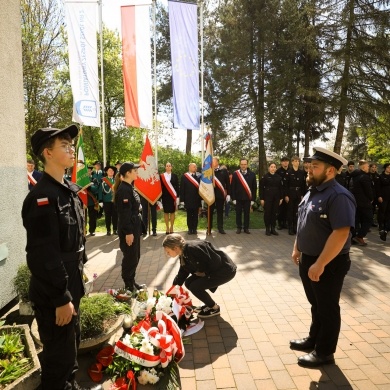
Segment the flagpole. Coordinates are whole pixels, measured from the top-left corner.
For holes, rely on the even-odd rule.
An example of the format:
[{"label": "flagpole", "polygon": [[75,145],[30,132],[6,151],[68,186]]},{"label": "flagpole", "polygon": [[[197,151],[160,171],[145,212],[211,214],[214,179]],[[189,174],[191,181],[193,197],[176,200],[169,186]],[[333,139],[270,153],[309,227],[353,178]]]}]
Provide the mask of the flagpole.
[{"label": "flagpole", "polygon": [[158,168],[158,136],[157,115],[157,83],[156,62],[156,0],[153,0],[153,30],[154,52],[154,111],[155,143],[155,157],[156,165]]},{"label": "flagpole", "polygon": [[[203,1],[201,1],[200,4],[200,24],[201,46],[201,138],[203,141],[204,137],[204,72],[203,51]],[[202,142],[201,154],[202,162],[204,161],[204,142]]]},{"label": "flagpole", "polygon": [[101,120],[102,118],[101,125],[102,134],[103,150],[103,169],[106,165],[106,144],[105,121],[105,105],[104,101],[105,97],[104,90],[104,80],[103,57],[103,31],[102,12],[103,0],[99,0],[99,15],[100,37],[100,49],[101,81]]}]

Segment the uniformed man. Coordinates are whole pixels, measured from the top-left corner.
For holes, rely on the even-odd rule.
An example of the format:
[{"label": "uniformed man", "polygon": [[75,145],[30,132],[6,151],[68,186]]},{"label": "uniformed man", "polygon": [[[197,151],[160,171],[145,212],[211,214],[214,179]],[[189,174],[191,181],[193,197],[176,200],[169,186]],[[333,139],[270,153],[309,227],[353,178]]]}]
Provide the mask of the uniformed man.
[{"label": "uniformed man", "polygon": [[304,197],[299,207],[297,234],[292,253],[292,261],[299,266],[299,272],[307,299],[311,305],[311,311],[312,319],[308,337],[290,341],[290,349],[311,352],[298,358],[298,364],[305,367],[315,367],[327,364],[333,364],[341,325],[341,321],[339,301],[344,278],[350,268],[349,252],[351,244],[351,230],[354,226],[356,205],[353,195],[335,180],[338,169],[347,162],[344,158],[335,153],[319,147],[314,149],[314,155],[308,159],[311,163],[309,170],[309,191]]},{"label": "uniformed man", "polygon": [[375,163],[370,163],[369,168],[369,175],[371,180],[372,188],[374,194],[374,198],[372,203],[373,215],[373,220],[372,227],[378,227],[378,225],[375,221],[375,215],[377,214],[378,206],[378,197],[376,193],[377,186],[378,188],[377,182],[379,179],[379,174],[377,170],[377,164]]},{"label": "uniformed man", "polygon": [[[279,205],[278,212],[277,221],[278,219],[278,225],[277,229],[280,230],[287,228],[287,204],[283,198],[283,202]],[[278,174],[282,179],[284,184],[284,182],[285,176],[289,167],[289,158],[287,157],[282,157],[281,162],[281,166],[276,170],[276,174]]]},{"label": "uniformed man", "polygon": [[376,190],[377,198],[379,206],[378,215],[378,219],[380,239],[385,242],[387,238],[387,234],[390,230],[390,163],[385,163],[383,166],[383,172],[379,176]]},{"label": "uniformed man", "polygon": [[117,227],[118,217],[114,206],[113,199],[113,187],[115,182],[116,168],[115,166],[107,166],[104,170],[107,176],[103,176],[102,181],[100,188],[101,193],[99,195],[99,199],[102,199],[103,205],[107,235],[110,236],[111,234],[111,227],[112,225],[113,234],[117,236]]},{"label": "uniformed man", "polygon": [[199,186],[201,175],[197,171],[197,165],[194,163],[190,163],[188,172],[182,175],[180,186],[180,203],[184,205],[187,213],[187,217],[188,235],[197,234],[198,219],[199,213],[199,209],[201,205],[201,198],[199,194]]},{"label": "uniformed man", "polygon": [[99,205],[99,207],[97,211],[97,218],[101,218],[103,215],[103,206],[101,197],[100,197],[102,192],[101,190],[102,180],[104,175],[102,169],[102,165],[100,161],[95,161],[93,165],[92,176],[92,180],[97,189],[97,198]]},{"label": "uniformed man", "polygon": [[99,188],[98,181],[92,177],[93,167],[88,165],[88,173],[90,180],[92,184],[87,188],[88,202],[87,206],[88,214],[88,218],[89,232],[91,236],[95,236],[95,230],[96,232],[98,214],[100,206],[99,203]]},{"label": "uniformed man", "polygon": [[40,179],[42,177],[42,173],[36,170],[35,169],[35,164],[34,160],[30,159],[28,160],[27,161],[27,173],[28,185],[28,189],[31,190],[36,184]]},{"label": "uniformed man", "polygon": [[223,218],[225,199],[228,203],[230,200],[230,182],[229,175],[227,169],[222,169],[219,164],[219,157],[213,157],[212,163],[214,171],[215,176],[215,185],[214,189],[215,195],[215,201],[210,207],[210,228],[212,227],[213,221],[213,214],[215,207],[217,211],[217,224],[218,232],[222,234],[226,234],[223,227]]},{"label": "uniformed man", "polygon": [[293,235],[296,234],[297,222],[297,218],[298,206],[305,192],[306,183],[305,176],[303,170],[299,169],[300,160],[298,156],[293,156],[291,159],[292,168],[288,169],[285,175],[284,182],[286,193],[284,198],[287,205],[287,217],[288,221],[289,235]]},{"label": "uniformed man", "polygon": [[[235,233],[240,234],[243,228],[245,233],[250,234],[249,228],[250,218],[250,211],[256,199],[257,191],[257,186],[256,175],[248,167],[248,159],[240,159],[240,169],[233,173],[231,185],[231,197],[236,209],[236,225],[237,229]],[[244,214],[244,222],[242,222],[242,214]]]},{"label": "uniformed man", "polygon": [[353,186],[353,182],[351,174],[355,171],[355,165],[354,161],[350,160],[352,161],[348,161],[347,165],[347,169],[345,177],[345,186],[348,190],[352,192]]},{"label": "uniformed man", "polygon": [[[84,294],[83,265],[86,260],[84,232],[84,215],[82,205],[77,193],[80,187],[64,178],[64,169],[73,166],[75,156],[72,141],[78,134],[78,129],[74,124],[64,129],[46,128],[37,130],[31,138],[31,143],[34,154],[43,162],[45,170],[41,179],[29,193],[23,203],[22,216],[27,233],[27,263],[31,273],[29,296],[33,304],[39,333],[43,346],[41,361],[42,372],[41,376],[42,390],[65,390],[82,389],[75,380],[75,374],[78,368],[77,361],[77,351],[80,341],[79,310],[80,299]],[[102,389],[99,384],[93,389]]]}]

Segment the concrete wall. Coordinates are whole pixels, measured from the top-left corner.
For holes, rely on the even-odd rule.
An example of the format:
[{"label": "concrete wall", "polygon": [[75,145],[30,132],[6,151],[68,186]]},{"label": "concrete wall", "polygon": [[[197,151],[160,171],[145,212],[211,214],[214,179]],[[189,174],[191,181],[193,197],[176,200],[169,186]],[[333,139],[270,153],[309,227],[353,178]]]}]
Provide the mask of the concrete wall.
[{"label": "concrete wall", "polygon": [[15,276],[18,265],[25,262],[25,231],[22,224],[21,215],[21,209],[23,201],[27,193],[26,156],[24,121],[24,111],[22,65],[20,0],[1,0],[0,5],[0,63],[0,185],[1,190],[0,199],[0,308],[2,308],[14,298],[15,294],[12,290],[11,280]]}]

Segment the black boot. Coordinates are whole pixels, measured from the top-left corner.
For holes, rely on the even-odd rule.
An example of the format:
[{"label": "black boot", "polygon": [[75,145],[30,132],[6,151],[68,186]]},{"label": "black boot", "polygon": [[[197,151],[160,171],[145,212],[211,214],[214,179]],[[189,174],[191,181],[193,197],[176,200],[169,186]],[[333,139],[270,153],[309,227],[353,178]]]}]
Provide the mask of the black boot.
[{"label": "black boot", "polygon": [[380,238],[382,241],[386,241],[387,237],[387,231],[383,230],[380,230],[379,234]]},{"label": "black boot", "polygon": [[266,226],[266,232],[264,233],[268,236],[271,236],[271,233],[270,226]]},{"label": "black boot", "polygon": [[275,226],[272,226],[271,224],[271,231],[270,231],[272,235],[274,235],[278,236],[279,235],[277,231],[275,230]]},{"label": "black boot", "polygon": [[289,230],[288,234],[290,235],[294,235],[295,234],[294,231],[293,226],[290,225],[288,229]]}]

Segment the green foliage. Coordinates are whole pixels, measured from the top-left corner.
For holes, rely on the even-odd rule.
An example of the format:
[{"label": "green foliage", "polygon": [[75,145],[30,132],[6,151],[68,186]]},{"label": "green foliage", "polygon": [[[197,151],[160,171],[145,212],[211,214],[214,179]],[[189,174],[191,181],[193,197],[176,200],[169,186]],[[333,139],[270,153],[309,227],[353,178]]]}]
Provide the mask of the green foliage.
[{"label": "green foliage", "polygon": [[31,273],[26,263],[19,265],[16,275],[12,281],[14,291],[16,292],[20,300],[24,302],[28,302],[29,300],[29,289]]},{"label": "green foliage", "polygon": [[0,385],[5,386],[13,382],[27,372],[31,368],[32,364],[31,359],[25,357],[24,351],[25,351],[24,341],[21,334],[21,331],[17,329],[13,329],[9,332],[4,332],[0,333]]},{"label": "green foliage", "polygon": [[103,333],[107,330],[113,319],[114,319],[120,314],[130,314],[131,312],[130,306],[125,303],[118,303],[110,294],[97,294],[95,295],[86,296],[81,299],[80,306],[80,317],[81,339],[91,338],[99,335]]}]

